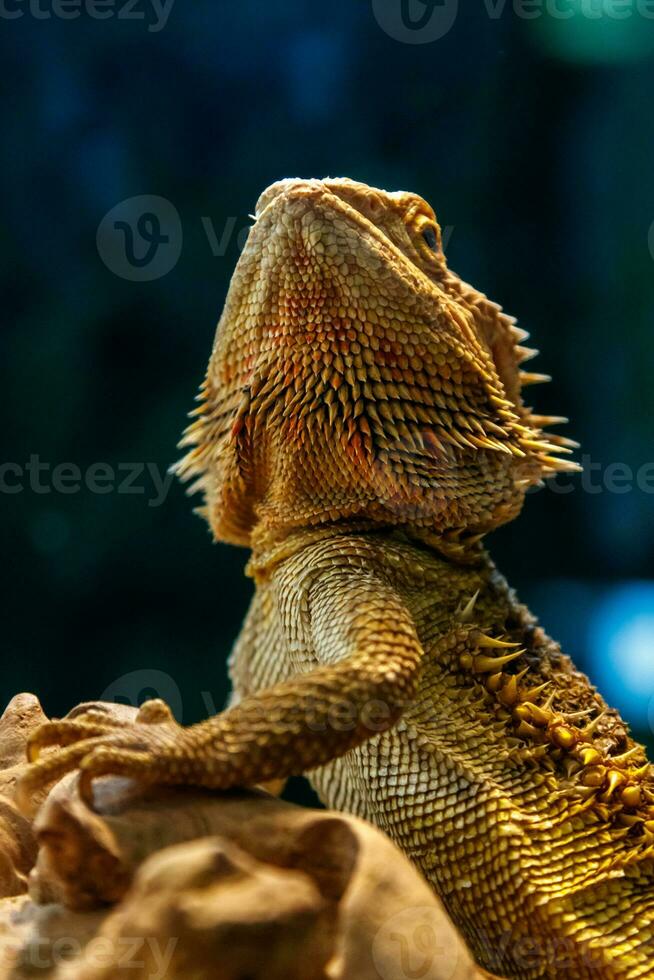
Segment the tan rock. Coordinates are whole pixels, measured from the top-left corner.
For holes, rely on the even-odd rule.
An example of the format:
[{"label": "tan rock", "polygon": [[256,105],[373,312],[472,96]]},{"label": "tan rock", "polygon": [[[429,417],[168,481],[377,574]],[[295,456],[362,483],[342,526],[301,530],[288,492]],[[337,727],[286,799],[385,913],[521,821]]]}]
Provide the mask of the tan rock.
[{"label": "tan rock", "polygon": [[15,804],[15,789],[17,780],[26,765],[26,742],[30,732],[47,720],[36,697],[30,694],[19,694],[13,698],[0,718],[0,897],[16,896],[27,890],[27,876],[36,858],[36,842],[29,822],[18,810]]},{"label": "tan rock", "polygon": [[[124,779],[97,780],[94,812],[79,799],[75,774],[55,785],[33,823],[39,855],[30,879],[30,898],[0,901],[0,980],[107,980],[115,978],[186,980],[404,980],[469,980],[482,976],[431,888],[389,839],[366,822],[342,814],[297,807],[260,792],[215,793],[194,790],[155,788],[145,792]],[[40,715],[33,701],[19,701],[7,718],[6,761],[19,772],[25,738]],[[0,841],[0,865],[23,877],[28,863],[12,808]],[[103,709],[133,718],[133,709],[103,705]],[[19,736],[12,726],[12,713],[22,720]]]},{"label": "tan rock", "polygon": [[[193,842],[169,847],[150,858],[140,870],[123,904],[106,921],[97,938],[114,952],[109,962],[98,963],[97,943],[90,943],[73,976],[82,980],[112,980],[120,978],[165,976],[171,980],[220,977],[226,980],[242,980],[247,977],[271,980],[324,980],[337,932],[337,905],[324,899],[313,881],[302,872],[283,870],[256,861],[237,847],[219,838],[204,838]],[[125,962],[121,965],[118,953],[122,948]],[[135,974],[135,963],[145,964]]]},{"label": "tan rock", "polygon": [[[97,783],[96,812],[90,811],[77,796],[74,777],[62,781],[49,796],[34,825],[41,847],[31,894],[56,898],[76,910],[120,899],[136,873],[135,885],[125,898],[120,921],[135,922],[143,910],[149,923],[159,923],[162,906],[149,908],[145,883],[156,879],[163,861],[168,885],[176,868],[178,888],[169,888],[168,911],[190,884],[184,873],[186,859],[196,866],[201,854],[210,866],[214,851],[235,846],[258,862],[258,867],[302,874],[323,901],[338,911],[338,926],[333,924],[330,978],[400,980],[413,974],[431,980],[472,977],[477,975],[469,954],[431,889],[390,841],[366,822],[340,814],[302,809],[262,794],[218,794],[190,791],[156,790],[138,797],[124,780],[108,779]],[[191,918],[179,935],[180,951],[199,946]],[[223,896],[213,912],[217,916],[228,907],[224,897],[235,884],[230,878],[219,881]],[[232,928],[215,917],[211,930]],[[260,894],[261,878],[256,876],[250,894]],[[172,933],[157,926],[157,943]],[[284,917],[285,905],[270,908]],[[269,894],[270,881],[266,879],[263,894]],[[138,870],[146,855],[153,856]],[[172,848],[174,864],[167,864]],[[216,836],[198,841],[203,834]],[[296,938],[298,951],[304,943]],[[242,901],[246,891],[238,889]]]}]

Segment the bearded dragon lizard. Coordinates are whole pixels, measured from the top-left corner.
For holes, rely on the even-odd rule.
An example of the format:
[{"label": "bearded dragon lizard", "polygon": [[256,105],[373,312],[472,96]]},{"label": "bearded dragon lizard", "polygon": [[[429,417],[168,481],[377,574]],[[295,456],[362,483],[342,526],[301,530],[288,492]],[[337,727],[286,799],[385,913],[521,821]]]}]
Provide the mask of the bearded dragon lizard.
[{"label": "bearded dragon lizard", "polygon": [[545,477],[577,466],[559,457],[576,445],[545,430],[563,419],[536,415],[523,403],[522,389],[545,378],[519,369],[533,353],[521,345],[526,336],[499,307],[447,269],[435,214],[425,201],[409,192],[388,193],[345,179],[280,181],[264,191],[232,281],[179,474],[204,494],[203,512],[216,539],[251,548],[255,595],[230,662],[235,701],[223,714],[185,729],[157,702],[146,705],[133,727],[115,726],[99,713],[45,724],[32,739],[26,793],[78,766],[82,796],[91,800],[93,778],[118,773],[144,783],[192,784],[217,789],[251,785],[306,772],[327,806],[357,814],[382,827],[431,881],[483,967],[510,977],[640,978],[654,976],[654,778],[643,748],[509,588],[483,548],[483,535],[519,514],[527,490]]}]

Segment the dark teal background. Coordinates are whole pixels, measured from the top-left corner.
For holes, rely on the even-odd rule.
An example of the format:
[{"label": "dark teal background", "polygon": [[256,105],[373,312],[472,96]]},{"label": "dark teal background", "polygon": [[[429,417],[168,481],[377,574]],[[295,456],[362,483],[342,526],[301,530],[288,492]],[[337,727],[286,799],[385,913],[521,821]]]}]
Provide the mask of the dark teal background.
[{"label": "dark teal background", "polygon": [[[643,737],[648,737],[647,706],[654,693],[653,486],[609,491],[605,467],[622,462],[635,474],[653,458],[654,168],[654,21],[636,12],[618,21],[603,6],[558,1],[575,16],[564,20],[545,13],[527,20],[510,5],[468,2],[444,36],[422,45],[389,37],[368,0],[335,0],[329,3],[177,0],[164,27],[154,32],[145,20],[37,17],[17,1],[6,0],[3,9],[23,14],[0,22],[2,77],[0,274],[3,288],[0,387],[4,404],[4,462],[23,466],[34,453],[47,465],[150,462],[162,470],[179,456],[175,446],[202,376],[247,217],[263,187],[281,176],[347,175],[379,186],[417,191],[431,200],[447,233],[450,266],[516,315],[543,352],[533,369],[553,373],[554,382],[533,392],[538,409],[572,417],[569,429],[597,469],[595,493],[568,479],[569,493],[538,492],[528,501],[522,518],[490,539],[491,549],[502,570],[580,664],[600,678],[604,692],[622,705]],[[241,576],[246,554],[212,542],[179,486],[173,485],[162,507],[151,507],[152,483],[142,477],[144,493],[0,492],[3,580],[1,700],[22,689],[36,691],[51,715],[107,691],[141,699],[153,689],[171,698],[188,723],[221,706],[226,696],[226,658],[247,605],[251,585]],[[131,282],[112,273],[97,254],[96,231],[105,213],[125,199],[144,194],[163,196],[176,207],[184,231],[180,259],[168,274],[149,282]],[[206,227],[229,242],[223,256],[212,255]],[[385,11],[392,19],[400,2],[388,0]]]}]

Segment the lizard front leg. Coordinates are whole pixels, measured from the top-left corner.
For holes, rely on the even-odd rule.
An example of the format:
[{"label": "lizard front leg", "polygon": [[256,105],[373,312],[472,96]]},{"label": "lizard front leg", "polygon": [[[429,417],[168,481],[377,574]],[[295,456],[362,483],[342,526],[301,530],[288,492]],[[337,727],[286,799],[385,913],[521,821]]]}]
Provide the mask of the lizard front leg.
[{"label": "lizard front leg", "polygon": [[[422,650],[410,615],[397,596],[384,585],[350,577],[335,588],[326,586],[319,596],[320,622],[330,619],[329,636],[321,639],[340,662],[327,664],[243,699],[239,704],[209,720],[184,729],[159,711],[151,718],[141,716],[127,729],[106,725],[97,715],[52,722],[39,728],[30,741],[29,752],[33,763],[22,782],[22,796],[29,799],[36,790],[74,768],[81,770],[80,793],[88,801],[92,801],[92,780],[106,774],[129,776],[142,783],[183,784],[219,789],[250,785],[305,772],[337,757],[394,724],[414,692]],[[60,750],[40,756],[41,750],[56,744]]]}]

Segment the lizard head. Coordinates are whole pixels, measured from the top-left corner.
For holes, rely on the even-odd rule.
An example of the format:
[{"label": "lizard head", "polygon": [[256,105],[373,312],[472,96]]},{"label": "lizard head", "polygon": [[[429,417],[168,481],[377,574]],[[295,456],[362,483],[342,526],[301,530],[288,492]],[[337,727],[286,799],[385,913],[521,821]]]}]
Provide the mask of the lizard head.
[{"label": "lizard head", "polygon": [[522,401],[522,387],[543,376],[524,374],[519,364],[533,354],[519,344],[526,336],[500,308],[448,270],[442,249],[440,229],[432,208],[416,194],[389,193],[346,179],[290,180],[275,183],[260,196],[250,233],[231,282],[195,419],[181,444],[191,448],[176,470],[206,497],[203,511],[218,539],[254,546],[298,528],[345,521],[397,526],[462,555],[487,532],[517,515],[527,489],[555,471],[577,467],[555,455],[569,451],[566,440],[544,433],[544,426],[561,420],[533,415]]}]

